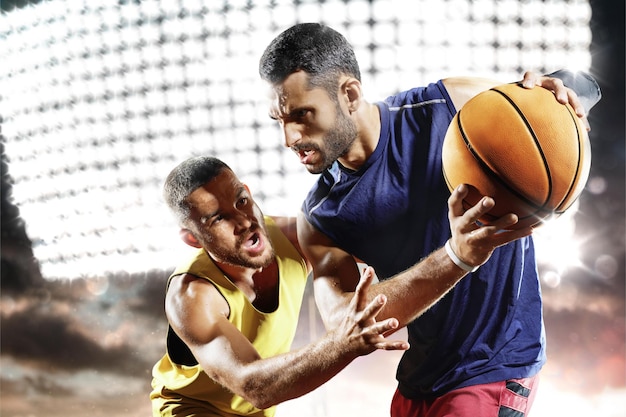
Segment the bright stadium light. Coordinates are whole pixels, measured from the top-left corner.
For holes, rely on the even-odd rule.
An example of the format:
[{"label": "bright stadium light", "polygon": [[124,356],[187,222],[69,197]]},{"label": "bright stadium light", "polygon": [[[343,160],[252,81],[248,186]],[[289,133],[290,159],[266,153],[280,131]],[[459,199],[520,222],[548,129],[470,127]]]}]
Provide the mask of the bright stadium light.
[{"label": "bright stadium light", "polygon": [[[291,26],[296,20],[321,21],[343,31],[354,45],[367,89],[366,96],[376,100],[401,89],[433,81],[443,76],[476,74],[503,80],[521,78],[520,68],[549,72],[564,66],[587,69],[590,62],[589,3],[577,0],[543,1],[489,0],[432,2],[428,0],[415,0],[408,9],[401,0],[300,2],[236,0],[225,3],[184,0],[177,2],[76,2],[47,0],[12,12],[0,30],[5,46],[0,55],[7,68],[0,75],[0,104],[10,172],[14,181],[13,196],[26,224],[45,278],[72,278],[93,270],[137,268],[137,262],[153,252],[134,237],[176,227],[163,211],[147,226],[145,221],[160,203],[160,183],[175,163],[200,152],[221,156],[236,170],[260,178],[254,192],[272,214],[292,214],[298,211],[306,186],[314,180],[282,145],[280,130],[268,119],[265,91],[260,90],[257,68],[260,51],[279,29]],[[567,247],[566,251],[549,255],[553,270],[564,273],[578,260],[576,240],[571,237],[561,244],[549,239],[549,248]],[[610,259],[590,267],[609,275],[612,269]],[[87,255],[81,247],[88,243],[108,256]],[[116,262],[100,262],[118,252],[122,252]],[[591,182],[592,189],[602,189],[601,180]],[[167,257],[159,256],[155,262],[167,263]],[[162,247],[179,243],[161,242]]]},{"label": "bright stadium light", "polygon": [[[533,232],[538,263],[550,274],[556,274],[560,277],[570,269],[582,267],[581,254],[581,248],[584,242],[581,237],[576,234],[576,223],[575,216],[580,202],[576,201],[571,208],[558,218],[546,222]],[[551,282],[554,281],[554,275],[548,275],[552,277]]]}]

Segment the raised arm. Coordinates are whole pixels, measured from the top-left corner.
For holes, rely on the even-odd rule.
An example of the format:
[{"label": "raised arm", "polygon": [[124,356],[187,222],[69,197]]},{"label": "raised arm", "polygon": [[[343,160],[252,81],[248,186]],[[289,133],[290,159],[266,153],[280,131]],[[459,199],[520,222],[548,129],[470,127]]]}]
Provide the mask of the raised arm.
[{"label": "raised arm", "polygon": [[187,345],[203,369],[212,379],[257,407],[263,409],[310,392],[331,378],[358,356],[367,354],[377,349],[404,350],[408,348],[407,342],[386,340],[383,335],[398,327],[398,321],[393,319],[376,322],[375,317],[386,302],[385,297],[376,297],[371,303],[367,303],[364,295],[373,278],[372,271],[364,275],[348,308],[348,313],[336,329],[327,333],[324,337],[298,350],[268,358],[262,358],[245,336],[228,321],[229,305],[210,282],[187,274],[171,279],[166,298],[166,311],[171,327]]},{"label": "raised arm", "polygon": [[[467,272],[453,261],[442,247],[417,264],[403,272],[387,280],[372,285],[367,292],[370,300],[382,293],[386,296],[387,302],[378,316],[380,320],[390,317],[397,318],[401,327],[411,322],[446,294]],[[359,278],[357,265],[350,255],[336,246],[331,240],[316,229],[301,214],[298,223],[298,235],[303,249],[313,266],[315,295],[318,307],[327,328],[335,328],[343,317]],[[462,201],[467,192],[466,186],[459,186],[451,195],[448,201],[450,222],[452,234],[450,245],[457,257],[467,265],[478,266],[486,262],[495,248],[532,233],[530,228],[513,231],[500,231],[517,222],[517,217],[512,214],[502,217],[489,226],[478,227],[475,221],[494,206],[493,199],[485,197],[475,206],[466,211],[462,208]]]},{"label": "raised arm", "polygon": [[[575,73],[565,70],[560,70],[547,75],[543,75],[530,71],[525,72],[521,84],[526,88],[533,88],[537,86],[548,89],[553,92],[557,101],[563,104],[569,103],[577,114],[583,121],[589,131],[590,127],[586,116],[590,110],[601,98],[600,88],[594,78],[583,72]],[[470,99],[481,92],[503,83],[489,79],[470,77],[453,77],[442,80],[456,109],[459,109]]]}]

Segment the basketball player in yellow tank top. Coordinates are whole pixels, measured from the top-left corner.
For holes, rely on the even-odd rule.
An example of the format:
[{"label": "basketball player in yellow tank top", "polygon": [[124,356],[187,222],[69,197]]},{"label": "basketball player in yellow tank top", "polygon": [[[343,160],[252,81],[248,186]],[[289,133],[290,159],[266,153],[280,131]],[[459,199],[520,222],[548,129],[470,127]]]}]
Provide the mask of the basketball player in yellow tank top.
[{"label": "basketball player in yellow tank top", "polygon": [[289,351],[295,332],[309,267],[302,255],[296,239],[295,219],[264,217],[252,198],[249,190],[221,160],[209,157],[196,157],[183,162],[170,173],[164,187],[164,197],[180,224],[182,241],[198,249],[194,256],[180,264],[168,280],[165,308],[169,326],[166,354],[154,365],[151,398],[154,416],[273,416],[276,404],[308,393],[330,379],[354,359],[378,349],[406,350],[407,342],[387,340],[384,336],[397,328],[397,320],[392,318],[377,323],[375,318],[387,300],[381,295],[368,304],[365,293],[374,276],[372,269],[367,269],[352,300],[352,308],[340,326],[320,339],[296,351]]}]

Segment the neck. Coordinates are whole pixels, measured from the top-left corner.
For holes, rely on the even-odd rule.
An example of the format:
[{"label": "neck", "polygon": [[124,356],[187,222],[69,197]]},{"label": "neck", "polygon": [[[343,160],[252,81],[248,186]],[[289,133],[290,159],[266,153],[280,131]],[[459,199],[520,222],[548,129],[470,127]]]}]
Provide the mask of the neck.
[{"label": "neck", "polygon": [[363,102],[357,111],[352,114],[352,118],[357,127],[357,138],[344,156],[338,158],[338,161],[346,168],[356,171],[364,164],[374,151],[379,141],[381,128],[380,113],[378,107],[374,104]]},{"label": "neck", "polygon": [[278,267],[275,259],[271,264],[266,267],[258,268],[248,268],[224,263],[216,262],[215,263],[229,280],[240,290],[257,309],[264,312],[269,312],[273,311],[277,308],[278,300]]},{"label": "neck", "polygon": [[230,281],[236,284],[239,283],[253,283],[253,276],[263,276],[265,268],[262,267],[258,268],[252,268],[220,262],[214,260],[215,265],[219,268]]}]

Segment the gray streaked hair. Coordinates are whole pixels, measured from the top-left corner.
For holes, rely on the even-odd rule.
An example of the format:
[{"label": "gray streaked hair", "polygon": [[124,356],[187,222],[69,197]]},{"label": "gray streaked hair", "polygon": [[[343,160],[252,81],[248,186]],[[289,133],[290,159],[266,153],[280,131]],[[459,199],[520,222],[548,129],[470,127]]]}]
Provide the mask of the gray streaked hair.
[{"label": "gray streaked hair", "polygon": [[187,226],[190,214],[190,207],[188,204],[187,199],[191,193],[216,177],[225,169],[231,169],[228,165],[219,159],[211,156],[198,156],[186,160],[173,169],[167,177],[164,184],[163,191],[163,195],[164,199],[180,226]]}]

